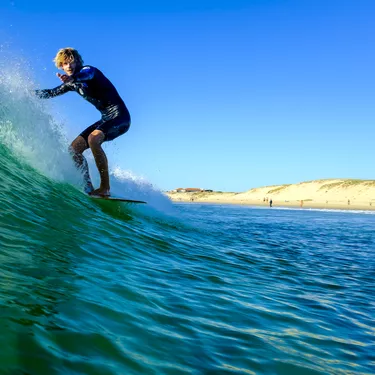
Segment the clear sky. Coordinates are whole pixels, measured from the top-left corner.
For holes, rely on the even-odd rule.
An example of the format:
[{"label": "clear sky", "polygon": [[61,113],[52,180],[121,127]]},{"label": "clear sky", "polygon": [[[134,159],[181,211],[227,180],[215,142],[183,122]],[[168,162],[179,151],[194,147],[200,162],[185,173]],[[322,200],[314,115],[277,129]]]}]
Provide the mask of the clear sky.
[{"label": "clear sky", "polygon": [[[59,48],[69,46],[77,48],[87,63],[101,69],[115,85],[128,106],[132,116],[132,126],[128,133],[105,147],[110,162],[144,177],[160,189],[167,190],[179,187],[192,187],[228,191],[244,191],[254,187],[333,177],[375,179],[375,48],[375,0],[191,0],[151,1],[139,0],[83,1],[0,0],[0,35],[3,45],[26,58],[28,66],[40,88],[51,88],[59,85],[52,59]],[[70,93],[52,100],[54,108],[63,115],[68,136],[72,139],[86,127],[99,119],[99,112],[75,93]]]}]

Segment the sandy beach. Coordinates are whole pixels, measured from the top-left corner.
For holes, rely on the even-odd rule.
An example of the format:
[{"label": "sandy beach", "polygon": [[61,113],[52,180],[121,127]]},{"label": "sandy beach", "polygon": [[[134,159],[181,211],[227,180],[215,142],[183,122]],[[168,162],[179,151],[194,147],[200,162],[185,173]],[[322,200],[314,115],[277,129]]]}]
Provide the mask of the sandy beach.
[{"label": "sandy beach", "polygon": [[363,210],[375,210],[375,180],[332,179],[303,182],[297,184],[269,186],[254,188],[244,192],[228,192],[206,191],[191,192],[181,191],[170,191],[166,193],[172,201],[179,202],[231,204],[235,204],[265,206],[269,207],[272,199],[272,207],[288,207],[313,208]]}]

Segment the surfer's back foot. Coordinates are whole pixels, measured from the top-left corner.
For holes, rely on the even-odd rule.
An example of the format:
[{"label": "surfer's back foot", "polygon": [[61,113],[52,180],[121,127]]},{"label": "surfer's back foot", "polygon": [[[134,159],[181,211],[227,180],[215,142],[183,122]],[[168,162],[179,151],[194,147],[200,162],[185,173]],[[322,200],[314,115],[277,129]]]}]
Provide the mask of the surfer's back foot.
[{"label": "surfer's back foot", "polygon": [[89,195],[105,197],[109,197],[110,196],[110,192],[109,189],[105,189],[99,188],[88,193]]},{"label": "surfer's back foot", "polygon": [[91,194],[94,190],[94,188],[92,184],[90,183],[92,182],[88,183],[84,186],[84,192],[87,194]]}]

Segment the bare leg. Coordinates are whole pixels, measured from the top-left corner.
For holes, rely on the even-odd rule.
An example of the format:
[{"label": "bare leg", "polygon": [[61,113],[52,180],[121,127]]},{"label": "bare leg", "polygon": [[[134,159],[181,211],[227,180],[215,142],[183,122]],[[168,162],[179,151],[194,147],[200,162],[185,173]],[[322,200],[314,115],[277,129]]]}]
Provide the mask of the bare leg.
[{"label": "bare leg", "polygon": [[103,132],[99,130],[94,130],[90,135],[88,139],[89,145],[93,154],[100,176],[101,180],[100,187],[91,193],[93,195],[110,196],[110,185],[108,167],[108,161],[106,155],[103,150],[101,146],[104,140],[105,136]]},{"label": "bare leg", "polygon": [[72,156],[77,168],[81,170],[82,172],[85,184],[85,192],[90,192],[94,190],[89,173],[88,165],[86,160],[82,153],[89,148],[85,140],[82,136],[78,136],[72,143],[70,149],[73,155]]}]

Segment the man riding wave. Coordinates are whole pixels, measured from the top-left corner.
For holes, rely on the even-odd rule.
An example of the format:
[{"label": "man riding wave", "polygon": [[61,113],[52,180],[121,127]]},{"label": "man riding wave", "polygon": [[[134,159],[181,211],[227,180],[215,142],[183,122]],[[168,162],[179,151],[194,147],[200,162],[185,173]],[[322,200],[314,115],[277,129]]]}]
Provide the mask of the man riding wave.
[{"label": "man riding wave", "polygon": [[[131,120],[129,112],[124,102],[111,82],[104,75],[100,70],[92,66],[83,64],[83,60],[78,51],[72,48],[64,48],[59,50],[54,60],[56,67],[63,70],[65,74],[56,73],[63,83],[54,89],[35,90],[35,94],[40,98],[52,98],[70,91],[75,91],[85,99],[95,106],[101,112],[101,119],[92,125],[88,127],[75,138],[70,147],[76,166],[82,170],[85,182],[85,191],[91,195],[106,196],[110,196],[110,185],[108,167],[108,160],[101,146],[103,142],[110,141],[127,132],[130,126]],[[83,153],[88,147],[92,151],[100,176],[100,187],[94,190],[89,173],[88,165]]]}]

